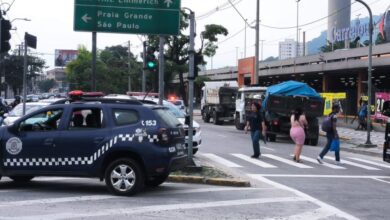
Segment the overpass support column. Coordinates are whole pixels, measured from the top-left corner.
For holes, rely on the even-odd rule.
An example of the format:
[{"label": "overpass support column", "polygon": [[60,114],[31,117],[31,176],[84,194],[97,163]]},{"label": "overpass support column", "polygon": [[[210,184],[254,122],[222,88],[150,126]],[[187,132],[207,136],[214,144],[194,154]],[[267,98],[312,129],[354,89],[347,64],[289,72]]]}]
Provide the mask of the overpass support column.
[{"label": "overpass support column", "polygon": [[324,74],[322,78],[322,92],[328,92],[329,86],[328,87],[328,82],[330,77],[325,74]]}]

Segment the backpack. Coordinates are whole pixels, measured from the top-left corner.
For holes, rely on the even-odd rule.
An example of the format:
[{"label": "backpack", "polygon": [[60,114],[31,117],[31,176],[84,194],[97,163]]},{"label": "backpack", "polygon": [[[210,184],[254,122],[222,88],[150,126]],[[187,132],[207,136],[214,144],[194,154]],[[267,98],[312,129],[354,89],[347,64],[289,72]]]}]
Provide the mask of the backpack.
[{"label": "backpack", "polygon": [[328,116],[323,120],[323,121],[321,125],[321,127],[322,131],[327,132],[331,132],[333,128],[332,127],[332,123],[333,115],[332,114]]}]

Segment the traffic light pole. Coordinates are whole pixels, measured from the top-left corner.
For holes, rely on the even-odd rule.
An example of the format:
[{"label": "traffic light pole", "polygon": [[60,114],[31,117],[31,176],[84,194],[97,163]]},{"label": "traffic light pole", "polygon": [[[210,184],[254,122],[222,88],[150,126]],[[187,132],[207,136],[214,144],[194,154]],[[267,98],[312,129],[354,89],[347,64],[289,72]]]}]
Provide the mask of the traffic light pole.
[{"label": "traffic light pole", "polygon": [[161,105],[163,104],[164,92],[164,70],[165,66],[164,55],[164,50],[165,38],[162,36],[160,36],[159,39],[159,103],[157,104]]},{"label": "traffic light pole", "polygon": [[27,87],[27,50],[28,46],[25,38],[24,47],[24,63],[23,80],[23,115],[25,115],[26,111],[26,105]]},{"label": "traffic light pole", "polygon": [[131,43],[132,42],[128,41],[128,52],[129,50],[128,55],[128,72],[129,76],[128,77],[128,91],[131,92]]},{"label": "traffic light pole", "polygon": [[146,91],[146,72],[145,74],[146,68],[146,43],[144,40],[143,45],[143,63],[142,78],[142,92],[145,93]]}]

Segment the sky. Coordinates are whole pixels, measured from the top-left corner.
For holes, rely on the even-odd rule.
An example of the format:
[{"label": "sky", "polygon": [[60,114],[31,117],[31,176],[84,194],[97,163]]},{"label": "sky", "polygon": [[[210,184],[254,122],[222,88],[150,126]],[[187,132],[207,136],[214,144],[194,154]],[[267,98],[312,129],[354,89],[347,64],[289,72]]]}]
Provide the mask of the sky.
[{"label": "sky", "polygon": [[[16,30],[12,32],[11,44],[13,49],[22,42],[25,31],[38,37],[37,50],[32,50],[46,60],[50,69],[54,66],[54,49],[77,49],[81,44],[91,49],[91,33],[85,32],[77,32],[73,31],[74,0],[16,0],[5,17],[11,20],[16,19],[11,23]],[[206,57],[207,69],[229,66],[235,66],[238,58],[243,58],[246,52],[246,57],[255,55],[255,30],[248,27],[246,33],[246,50],[245,49],[245,25],[244,20],[233,7],[230,7],[229,1],[236,5],[236,8],[249,23],[256,20],[256,0],[181,0],[182,7],[188,7],[194,11],[197,17],[196,26],[199,34],[207,24],[220,24],[228,29],[230,35],[218,37],[219,41],[217,53],[212,59]],[[278,28],[283,27],[294,27],[289,29],[278,29],[261,26],[260,31],[260,36],[263,46],[260,52],[264,59],[270,56],[278,56],[278,42],[288,38],[296,38],[297,0],[260,0],[260,16],[261,24]],[[307,41],[319,36],[321,32],[327,29],[328,0],[299,0],[299,25],[305,24],[318,20],[318,22],[300,28],[306,32]],[[126,46],[130,39],[132,52],[138,56],[142,50],[142,43],[143,36],[128,34],[114,34],[98,33],[97,45],[100,50],[108,46],[121,45]],[[390,4],[390,0],[364,0],[369,4],[374,15],[382,14]],[[359,3],[352,4],[351,18],[368,16],[367,10]],[[2,10],[7,9],[12,0],[0,0]],[[15,18],[27,18],[32,21],[23,21]],[[200,47],[200,42],[197,38],[196,47]]]}]

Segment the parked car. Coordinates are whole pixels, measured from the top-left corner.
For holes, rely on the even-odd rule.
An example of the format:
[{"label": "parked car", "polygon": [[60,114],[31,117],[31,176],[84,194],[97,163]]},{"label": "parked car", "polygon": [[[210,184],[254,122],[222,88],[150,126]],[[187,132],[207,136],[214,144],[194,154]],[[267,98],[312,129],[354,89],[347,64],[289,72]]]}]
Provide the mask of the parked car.
[{"label": "parked car", "polygon": [[[8,113],[4,114],[5,118],[3,121],[2,125],[11,125],[18,119],[23,116],[23,103],[20,103]],[[28,114],[36,110],[38,110],[50,104],[51,103],[39,102],[26,102],[26,114]]]},{"label": "parked car", "polygon": [[182,111],[185,112],[186,110],[186,108],[183,100],[169,100],[169,102],[171,102],[173,104]]},{"label": "parked car", "polygon": [[31,95],[27,95],[26,98],[26,102],[38,102],[39,100],[39,96],[37,95],[29,94]]},{"label": "parked car", "polygon": [[[186,114],[182,111],[175,105],[169,101],[163,100],[163,106],[168,108],[168,109],[180,122],[182,124],[185,131],[185,134],[186,146],[188,146],[188,125],[185,124],[185,120]],[[197,153],[202,142],[201,132],[201,128],[199,124],[194,119],[193,122],[193,129],[194,127],[193,134],[193,154]],[[145,102],[152,104],[158,104],[159,99],[153,98],[145,98]]]}]

